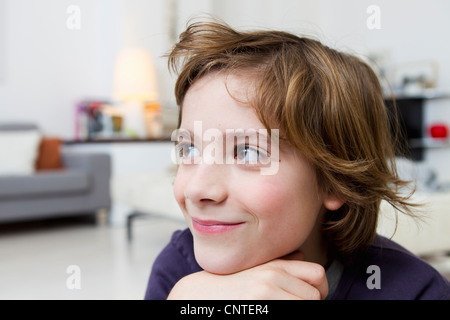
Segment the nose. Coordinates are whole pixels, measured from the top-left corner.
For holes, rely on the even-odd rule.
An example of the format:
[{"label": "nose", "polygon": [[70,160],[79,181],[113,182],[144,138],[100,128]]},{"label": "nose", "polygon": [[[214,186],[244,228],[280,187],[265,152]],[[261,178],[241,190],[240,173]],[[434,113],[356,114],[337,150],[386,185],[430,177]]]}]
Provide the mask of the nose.
[{"label": "nose", "polygon": [[207,205],[213,205],[223,203],[228,197],[228,192],[226,180],[227,176],[225,165],[221,164],[199,164],[197,165],[193,165],[191,175],[189,181],[185,187],[184,192],[186,200],[191,202],[195,205],[201,207]]}]

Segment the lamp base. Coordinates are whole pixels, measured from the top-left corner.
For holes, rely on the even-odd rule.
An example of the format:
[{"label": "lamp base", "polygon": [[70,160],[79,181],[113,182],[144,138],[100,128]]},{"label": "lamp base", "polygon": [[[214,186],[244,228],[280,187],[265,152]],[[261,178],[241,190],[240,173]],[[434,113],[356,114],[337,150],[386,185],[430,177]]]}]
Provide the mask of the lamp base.
[{"label": "lamp base", "polygon": [[143,103],[138,101],[129,101],[124,104],[124,127],[123,125],[125,135],[131,138],[146,138],[147,134],[146,128],[145,126],[144,107]]}]

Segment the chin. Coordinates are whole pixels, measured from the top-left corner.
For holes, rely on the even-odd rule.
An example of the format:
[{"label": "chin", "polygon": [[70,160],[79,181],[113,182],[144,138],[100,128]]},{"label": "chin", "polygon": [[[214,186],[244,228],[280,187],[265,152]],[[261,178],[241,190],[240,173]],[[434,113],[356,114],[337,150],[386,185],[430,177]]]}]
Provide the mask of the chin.
[{"label": "chin", "polygon": [[247,268],[239,263],[231,261],[227,259],[225,260],[222,258],[218,258],[214,256],[205,257],[196,254],[196,259],[198,263],[202,269],[210,273],[221,275],[234,274]]},{"label": "chin", "polygon": [[252,267],[254,265],[249,264],[249,260],[244,258],[245,257],[239,258],[240,254],[228,252],[223,252],[226,250],[215,250],[212,252],[198,248],[194,248],[196,261],[200,266],[204,270],[210,273],[221,275],[233,274],[248,268]]},{"label": "chin", "polygon": [[222,275],[233,274],[259,265],[271,260],[266,257],[255,256],[248,252],[242,251],[229,251],[225,249],[221,250],[218,249],[210,251],[194,247],[195,255],[197,262],[203,270],[213,274]]}]

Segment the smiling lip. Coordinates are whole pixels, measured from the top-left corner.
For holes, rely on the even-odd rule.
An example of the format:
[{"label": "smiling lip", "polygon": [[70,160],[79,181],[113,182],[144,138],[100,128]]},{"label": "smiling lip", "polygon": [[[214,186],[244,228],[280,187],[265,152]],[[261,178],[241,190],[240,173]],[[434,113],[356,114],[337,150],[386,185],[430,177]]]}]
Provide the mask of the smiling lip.
[{"label": "smiling lip", "polygon": [[218,233],[222,233],[224,232],[233,230],[241,226],[244,222],[228,222],[212,220],[203,220],[192,218],[192,220],[193,228],[197,231],[201,233],[213,234]]}]

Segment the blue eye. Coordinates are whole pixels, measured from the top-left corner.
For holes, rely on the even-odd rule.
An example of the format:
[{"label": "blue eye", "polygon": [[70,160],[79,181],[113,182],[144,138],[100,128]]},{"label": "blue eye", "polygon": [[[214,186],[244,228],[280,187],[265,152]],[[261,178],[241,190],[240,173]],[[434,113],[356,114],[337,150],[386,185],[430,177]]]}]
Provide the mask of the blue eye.
[{"label": "blue eye", "polygon": [[248,145],[241,145],[235,147],[235,157],[238,161],[238,163],[253,164],[257,164],[261,156],[262,156],[258,150]]},{"label": "blue eye", "polygon": [[196,158],[200,156],[200,151],[194,145],[186,143],[181,143],[177,145],[177,154],[179,158],[186,159],[192,159]]}]

